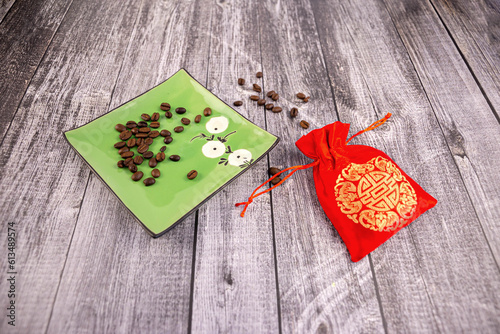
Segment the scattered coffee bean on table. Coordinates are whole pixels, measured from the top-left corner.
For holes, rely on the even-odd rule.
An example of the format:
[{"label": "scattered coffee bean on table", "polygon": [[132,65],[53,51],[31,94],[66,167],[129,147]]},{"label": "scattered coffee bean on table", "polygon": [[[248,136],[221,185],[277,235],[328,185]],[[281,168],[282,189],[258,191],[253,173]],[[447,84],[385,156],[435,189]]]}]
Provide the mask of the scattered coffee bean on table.
[{"label": "scattered coffee bean on table", "polygon": [[150,123],[150,127],[153,128],[159,128],[160,126],[160,122],[156,121],[154,121]]},{"label": "scattered coffee bean on table", "polygon": [[279,183],[279,181],[280,183],[282,179],[281,179],[279,176],[274,178],[269,182],[273,185],[275,185]]},{"label": "scattered coffee bean on table", "polygon": [[165,111],[169,111],[171,107],[169,103],[161,103],[160,108],[161,110]]},{"label": "scattered coffee bean on table", "polygon": [[174,132],[179,133],[183,131],[184,129],[184,127],[180,126],[178,126],[174,128]]},{"label": "scattered coffee bean on table", "polygon": [[130,164],[128,167],[129,170],[133,173],[137,172],[137,166],[134,164]]},{"label": "scattered coffee bean on table", "polygon": [[277,106],[273,108],[272,107],[272,112],[277,113],[278,113],[282,111],[282,108]]},{"label": "scattered coffee bean on table", "polygon": [[166,146],[162,146],[160,149],[160,152],[164,152],[166,150]]},{"label": "scattered coffee bean on table", "polygon": [[122,168],[126,165],[124,165],[124,160],[121,160],[117,162],[117,166],[120,168]]},{"label": "scattered coffee bean on table", "polygon": [[268,169],[270,170],[268,171],[270,175],[274,175],[282,171],[280,170],[282,169],[280,169],[276,167],[272,167]]},{"label": "scattered coffee bean on table", "polygon": [[189,173],[188,171],[187,178],[191,180],[197,177],[198,173],[196,170],[191,170]]},{"label": "scattered coffee bean on table", "polygon": [[158,112],[154,112],[151,116],[151,121],[157,121],[159,120],[160,114]]},{"label": "scattered coffee bean on table", "polygon": [[164,138],[164,143],[166,144],[170,144],[173,140],[174,139],[170,136],[168,136]]},{"label": "scattered coffee bean on table", "polygon": [[243,105],[243,102],[238,100],[239,101],[235,101],[234,104],[233,102],[234,106],[239,106]]},{"label": "scattered coffee bean on table", "polygon": [[149,164],[149,167],[153,168],[157,166],[157,161],[155,157],[152,157],[149,161],[148,166]]},{"label": "scattered coffee bean on table", "polygon": [[132,162],[133,164],[133,158],[126,158],[123,163],[124,166],[127,166],[131,164]]},{"label": "scattered coffee bean on table", "polygon": [[120,155],[126,152],[128,152],[131,150],[127,147],[123,147],[118,150],[118,154],[120,154]]},{"label": "scattered coffee bean on table", "polygon": [[148,151],[149,147],[150,146],[144,143],[143,145],[142,143],[142,145],[138,147],[137,152],[141,154],[143,154]]},{"label": "scattered coffee bean on table", "polygon": [[257,72],[256,75],[257,78],[262,78],[263,77],[263,73],[261,72]]},{"label": "scattered coffee bean on table", "polygon": [[150,115],[149,115],[145,113],[144,112],[141,116],[141,118],[145,121],[149,121],[151,119]]},{"label": "scattered coffee bean on table", "polygon": [[150,186],[154,184],[155,183],[155,179],[153,178],[147,178],[142,182],[146,185],[144,186]]},{"label": "scattered coffee bean on table", "polygon": [[183,118],[182,117],[181,122],[183,125],[188,125],[190,124],[190,120],[187,118]]},{"label": "scattered coffee bean on table", "polygon": [[138,171],[136,172],[131,176],[132,180],[137,182],[138,181],[143,177],[143,173],[142,171]]},{"label": "scattered coffee bean on table", "polygon": [[120,133],[119,138],[124,141],[129,139],[132,135],[132,132],[129,130],[125,130]]},{"label": "scattered coffee bean on table", "polygon": [[137,127],[142,128],[142,127],[146,127],[148,126],[147,122],[143,121],[139,121],[137,124]]},{"label": "scattered coffee bean on table", "polygon": [[163,137],[171,136],[171,132],[165,129],[164,129],[160,131],[160,135]]},{"label": "scattered coffee bean on table", "polygon": [[168,158],[173,161],[178,161],[180,160],[180,156],[178,155],[172,155]]},{"label": "scattered coffee bean on table", "polygon": [[265,107],[266,110],[271,110],[274,106],[274,104],[270,103],[268,104],[266,104]]},{"label": "scattered coffee bean on table", "polygon": [[257,101],[261,98],[260,97],[256,95],[252,95],[248,98],[251,98],[249,99],[253,101]]},{"label": "scattered coffee bean on table", "polygon": [[127,130],[125,125],[121,124],[117,124],[116,123],[115,128],[118,132],[122,132],[126,130]]},{"label": "scattered coffee bean on table", "polygon": [[305,129],[308,129],[310,125],[307,121],[303,120],[300,122],[300,126]]},{"label": "scattered coffee bean on table", "polygon": [[296,108],[292,108],[290,111],[290,115],[293,119],[294,118],[298,116],[298,109]]},{"label": "scattered coffee bean on table", "polygon": [[269,91],[266,95],[268,96],[266,97],[270,97],[277,92],[273,91],[275,90],[273,90]]},{"label": "scattered coffee bean on table", "polygon": [[258,84],[254,83],[253,86],[253,90],[260,93],[262,90],[262,89]]},{"label": "scattered coffee bean on table", "polygon": [[300,99],[304,99],[306,96],[304,93],[298,92],[296,96]]},{"label": "scattered coffee bean on table", "polygon": [[137,165],[141,165],[143,163],[144,159],[143,157],[138,155],[139,156],[135,156],[133,160],[133,163]]},{"label": "scattered coffee bean on table", "polygon": [[259,99],[257,102],[258,105],[261,106],[265,105],[266,101],[265,99]]},{"label": "scattered coffee bean on table", "polygon": [[165,117],[169,119],[172,118],[173,114],[169,111],[166,111],[165,113]]},{"label": "scattered coffee bean on table", "polygon": [[129,121],[126,123],[126,127],[130,129],[137,127],[137,123],[134,121]]},{"label": "scattered coffee bean on table", "polygon": [[151,172],[151,175],[155,178],[156,178],[160,177],[160,173],[161,174],[159,170],[160,169],[155,169],[157,168],[153,169]]},{"label": "scattered coffee bean on table", "polygon": [[175,112],[178,114],[184,114],[186,111],[186,109],[182,107],[179,107],[175,109]]},{"label": "scattered coffee bean on table", "polygon": [[197,115],[194,120],[195,123],[199,123],[201,120],[201,115]]},{"label": "scattered coffee bean on table", "polygon": [[153,139],[151,138],[145,138],[144,140],[144,144],[149,145],[151,145],[153,143]]},{"label": "scattered coffee bean on table", "polygon": [[121,141],[122,142],[118,142],[114,144],[114,147],[118,149],[123,147],[127,144],[125,142]]},{"label": "scattered coffee bean on table", "polygon": [[245,83],[245,79],[241,78],[238,79],[238,84],[240,85],[244,85]]},{"label": "scattered coffee bean on table", "polygon": [[213,113],[212,112],[211,108],[208,107],[204,109],[203,114],[203,115],[208,117],[209,116]]},{"label": "scattered coffee bean on table", "polygon": [[156,158],[157,162],[161,162],[165,160],[166,157],[164,152],[160,152],[156,154]]},{"label": "scattered coffee bean on table", "polygon": [[311,96],[309,96],[305,98],[304,97],[303,102],[307,103],[309,101],[310,97]]},{"label": "scattered coffee bean on table", "polygon": [[154,155],[155,154],[151,151],[148,151],[144,153],[143,156],[146,159],[151,159]]},{"label": "scattered coffee bean on table", "polygon": [[148,138],[155,138],[159,136],[160,134],[160,132],[155,130],[153,131],[151,131],[148,136],[150,137]]},{"label": "scattered coffee bean on table", "polygon": [[279,98],[279,94],[275,93],[271,96],[272,100],[277,101]]}]

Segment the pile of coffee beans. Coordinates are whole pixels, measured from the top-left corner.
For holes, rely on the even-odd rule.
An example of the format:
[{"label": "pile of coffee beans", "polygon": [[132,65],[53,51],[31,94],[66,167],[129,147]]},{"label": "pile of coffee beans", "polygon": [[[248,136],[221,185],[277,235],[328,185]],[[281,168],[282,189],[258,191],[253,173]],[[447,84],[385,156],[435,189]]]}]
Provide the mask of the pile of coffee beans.
[{"label": "pile of coffee beans", "polygon": [[[149,149],[156,138],[162,138],[165,144],[170,144],[173,140],[171,131],[166,129],[156,130],[152,130],[161,128],[160,118],[161,118],[159,111],[151,114],[143,113],[140,117],[140,121],[129,120],[125,124],[115,124],[115,130],[119,132],[119,136],[120,141],[113,145],[122,159],[117,162],[118,168],[128,168],[132,174],[131,179],[136,182],[141,180],[144,176],[144,172],[139,170],[139,166],[144,167],[143,160],[149,160],[147,164],[152,169],[150,173],[152,177],[148,177],[143,180],[144,186],[150,186],[156,183],[156,179],[161,175],[160,170],[156,168],[158,164],[166,160],[166,146],[162,146],[156,154]],[[180,133],[184,130],[184,126],[188,126],[192,121],[187,117],[183,117],[179,120],[181,124],[173,128],[174,133]],[[173,116],[170,103],[165,102],[160,104],[159,109],[165,112],[165,118],[170,120]],[[187,173],[187,178],[190,180],[194,179],[198,174],[197,170],[192,170]],[[185,114],[187,110],[183,107],[179,107],[174,110],[176,114],[181,115]],[[181,158],[178,154],[169,155],[169,159],[174,162],[178,162]],[[212,113],[212,109],[208,107],[203,110],[204,117],[209,117]],[[197,115],[194,120],[198,124],[201,120],[201,115]],[[137,154],[131,150],[136,149]]]}]

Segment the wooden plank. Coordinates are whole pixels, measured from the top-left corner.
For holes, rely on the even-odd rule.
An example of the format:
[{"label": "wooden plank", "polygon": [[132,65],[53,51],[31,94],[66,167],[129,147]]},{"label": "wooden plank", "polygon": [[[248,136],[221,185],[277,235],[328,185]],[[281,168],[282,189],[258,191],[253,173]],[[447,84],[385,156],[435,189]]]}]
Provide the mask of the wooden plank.
[{"label": "wooden plank", "polygon": [[0,96],[3,96],[0,100],[0,136],[3,140],[10,123],[16,112],[30,82],[39,64],[72,1],[51,0],[49,1],[29,1],[5,2],[5,6],[0,7],[0,18],[3,18],[2,10],[12,5],[7,17],[0,21]]},{"label": "wooden plank", "polygon": [[[18,241],[16,255],[19,270],[18,275],[16,300],[18,320],[15,329],[7,325],[6,317],[1,317],[0,332],[21,333],[43,332],[47,329],[53,305],[90,173],[88,169],[70,148],[62,136],[62,131],[85,123],[108,110],[112,91],[116,81],[133,26],[139,7],[135,1],[90,1],[76,3],[71,7],[52,42],[25,95],[1,146],[0,173],[0,184],[3,194],[10,194],[0,204],[0,219],[4,222],[17,222]],[[0,246],[6,250],[6,229],[1,229]],[[54,312],[52,319],[60,323],[66,320]],[[101,270],[108,270],[99,266],[99,261],[92,257],[91,263]],[[6,280],[2,279],[0,285],[1,291],[7,291]],[[91,323],[91,318],[82,316],[81,321]],[[94,297],[102,302],[110,296]],[[101,282],[104,286],[110,282]]]},{"label": "wooden plank", "polygon": [[498,327],[498,318],[500,274],[458,170],[431,106],[402,42],[383,3],[375,1],[363,1],[363,5],[334,1],[327,4],[313,2],[314,9],[329,72],[341,119],[352,123],[352,131],[358,131],[390,110],[394,115],[387,125],[357,137],[354,143],[371,145],[385,151],[413,178],[438,199],[439,204],[371,254],[388,332],[491,332]]},{"label": "wooden plank", "polygon": [[[68,333],[83,331],[100,333],[104,332],[123,333],[182,333],[188,330],[195,215],[191,216],[159,239],[151,239],[102,183],[92,174],[84,199],[55,306],[49,332]],[[110,106],[116,107],[164,80],[183,66],[204,84],[206,78],[209,41],[201,31],[209,31],[210,11],[201,10],[206,6],[204,1],[179,2],[145,1],[141,7],[137,22],[128,22],[134,27]],[[176,38],[179,36],[190,36],[186,38]],[[93,260],[99,258],[98,264]]]},{"label": "wooden plank", "polygon": [[496,118],[500,120],[500,66],[500,42],[500,4],[494,0],[480,0],[476,1],[458,0],[451,1],[447,0],[430,0],[437,11],[441,19],[446,26],[450,35],[453,39],[489,101],[496,114]]},{"label": "wooden plank", "polygon": [[[279,325],[273,249],[273,237],[270,200],[269,195],[262,196],[245,218],[238,217],[242,208],[235,208],[234,203],[244,201],[255,186],[261,183],[267,172],[267,159],[263,159],[255,166],[218,194],[199,210],[193,298],[192,333],[278,333]],[[261,60],[259,40],[258,2],[239,1],[223,2],[206,9],[212,11],[212,29],[206,38],[210,39],[210,63],[208,75],[208,89],[231,105],[236,100],[244,100],[244,105],[236,109],[251,121],[260,126],[265,127],[264,109],[248,99],[255,92],[249,88],[254,83],[262,84],[262,80],[256,78],[256,72],[261,70]],[[247,83],[244,87],[238,86],[237,81],[240,76],[246,78]]]},{"label": "wooden plank", "polygon": [[12,6],[14,4],[15,0],[2,0],[0,3],[0,24]]},{"label": "wooden plank", "polygon": [[[334,228],[321,209],[315,192],[312,169],[298,172],[272,193],[272,198],[282,322],[282,329],[284,333],[323,332],[384,332],[383,322],[376,294],[373,277],[368,259],[352,264],[345,247]],[[337,117],[313,14],[308,0],[293,2],[260,2],[259,14],[265,90],[276,90],[281,95],[278,104],[285,110],[278,114],[266,112],[268,130],[282,138],[282,142],[270,154],[270,165],[282,168],[312,162],[302,155],[294,145],[295,141],[308,132],[299,126],[300,120],[305,119],[311,123],[311,130],[336,121]],[[312,96],[309,104],[299,103],[295,95],[300,91]],[[289,108],[298,106],[300,116],[296,119],[289,118]],[[249,212],[254,215],[260,214],[255,208],[250,207]],[[267,177],[262,175],[261,182]]]}]

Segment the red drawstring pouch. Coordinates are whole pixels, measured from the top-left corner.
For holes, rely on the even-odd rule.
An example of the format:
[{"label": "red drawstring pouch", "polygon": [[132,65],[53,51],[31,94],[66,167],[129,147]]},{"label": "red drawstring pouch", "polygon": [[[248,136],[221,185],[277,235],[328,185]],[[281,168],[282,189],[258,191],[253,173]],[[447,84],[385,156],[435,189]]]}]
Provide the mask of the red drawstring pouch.
[{"label": "red drawstring pouch", "polygon": [[[381,151],[370,146],[358,145],[347,145],[351,139],[360,134],[384,124],[391,115],[390,112],[382,119],[374,123],[364,130],[357,133],[347,140],[350,124],[336,122],[312,131],[298,140],[295,144],[303,154],[315,161],[310,164],[290,167],[276,174],[256,189],[246,202],[236,204],[236,206],[246,205],[241,214],[242,218],[248,206],[254,198],[277,187],[295,172],[302,169],[313,167],[314,178],[316,191],[320,204],[347,246],[353,262],[357,262],[436,204],[437,200],[428,194],[395,163],[391,158]],[[272,187],[257,193],[260,188],[279,175],[287,171],[291,172],[277,184]]]}]

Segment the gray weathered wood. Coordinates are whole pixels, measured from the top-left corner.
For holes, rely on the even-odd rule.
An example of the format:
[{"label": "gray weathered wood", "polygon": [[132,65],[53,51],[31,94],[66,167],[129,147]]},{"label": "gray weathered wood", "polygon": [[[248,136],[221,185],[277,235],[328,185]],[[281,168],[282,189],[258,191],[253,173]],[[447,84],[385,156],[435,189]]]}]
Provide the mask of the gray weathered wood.
[{"label": "gray weathered wood", "polygon": [[[188,330],[195,215],[191,216],[159,239],[152,239],[111,194],[98,178],[92,175],[83,203],[54,309],[49,331],[55,333],[70,333],[82,331],[98,333],[110,332],[115,333],[184,333]],[[207,5],[204,1],[177,2],[145,1],[141,6],[137,21],[129,22],[133,29],[112,99],[110,107],[114,108],[158,84],[183,67],[203,83],[206,79],[209,40],[200,31],[209,31],[210,11],[200,10]],[[190,37],[178,40],[178,35]]]},{"label": "gray weathered wood", "polygon": [[[0,148],[0,186],[3,194],[9,194],[0,203],[0,218],[2,222],[12,221],[17,223],[18,239],[16,254],[19,272],[16,297],[18,321],[15,328],[8,326],[4,316],[0,322],[0,332],[16,332],[21,333],[42,332],[46,330],[78,215],[89,175],[89,170],[69,147],[63,137],[61,132],[88,121],[107,110],[111,96],[132,28],[128,22],[134,22],[139,6],[134,1],[122,2],[89,1],[75,4],[69,10],[43,61],[31,83]],[[0,246],[6,250],[6,229],[1,229]],[[0,284],[1,291],[7,291],[6,279],[1,279]],[[52,319],[62,322],[66,320],[56,314]],[[91,262],[99,266],[94,256]],[[81,318],[86,322],[91,322],[90,318]],[[84,21],[86,29],[80,29]]]},{"label": "gray weathered wood", "polygon": [[493,0],[478,0],[474,1],[460,0],[429,0],[433,4],[457,45],[474,74],[489,100],[496,113],[498,119],[500,119],[500,70],[499,66],[500,60],[500,11],[500,2]]},{"label": "gray weathered wood", "polygon": [[[276,252],[283,333],[323,332],[383,332],[383,323],[376,295],[373,278],[368,259],[352,264],[344,245],[320,206],[315,192],[312,169],[296,172],[290,179],[272,192],[273,213],[276,239]],[[281,2],[262,1],[259,12],[265,90],[276,90],[281,96],[276,104],[282,106],[284,111],[278,114],[267,112],[267,129],[281,137],[282,141],[277,148],[270,153],[270,165],[282,168],[312,162],[302,155],[294,145],[295,141],[308,132],[299,126],[300,120],[305,119],[311,123],[311,130],[335,121],[337,117],[325,69],[322,50],[317,33],[312,10],[309,1]],[[311,96],[310,102],[301,104],[295,95],[299,91]],[[299,117],[292,120],[289,116],[289,109],[294,106],[299,107]],[[254,207],[248,210],[257,214]]]},{"label": "gray weathered wood", "polygon": [[387,125],[358,137],[353,142],[367,144],[384,150],[413,178],[440,203],[371,254],[388,331],[401,332],[459,332],[463,331],[482,332],[494,331],[498,326],[499,289],[500,284],[498,267],[488,246],[479,221],[435,115],[402,42],[383,3],[376,1],[365,1],[362,6],[351,3],[333,1],[328,4],[314,3],[314,9],[325,53],[329,72],[341,119],[352,123],[353,132],[361,129],[390,110],[394,115]]},{"label": "gray weathered wood", "polygon": [[[50,1],[18,1],[12,5],[7,17],[0,20],[0,114],[0,142],[4,139],[8,126],[15,114],[33,76],[54,35],[67,11],[72,1],[52,0]],[[0,18],[4,16],[0,13]]]},{"label": "gray weathered wood", "polygon": [[[233,203],[245,201],[255,186],[261,183],[267,174],[267,157],[260,162],[205,204],[199,211],[196,251],[196,262],[194,280],[192,326],[192,333],[278,333],[279,325],[273,249],[273,239],[270,200],[269,194],[261,197],[244,219],[240,217],[241,208],[236,208]],[[248,99],[250,95],[256,93],[251,89],[252,83],[262,83],[262,79],[257,79],[255,75],[261,68],[261,58],[258,34],[259,20],[256,2],[233,1],[229,2],[212,3],[212,28],[209,35],[204,37],[210,40],[210,61],[208,71],[208,89],[230,104],[236,100],[244,100],[244,105],[236,109],[251,121],[264,128],[265,124],[264,109]],[[237,80],[240,76],[248,81],[244,87],[238,86]],[[222,166],[218,168],[233,168]]]},{"label": "gray weathered wood", "polygon": [[0,24],[12,6],[14,4],[15,0],[4,0],[0,1]]}]

